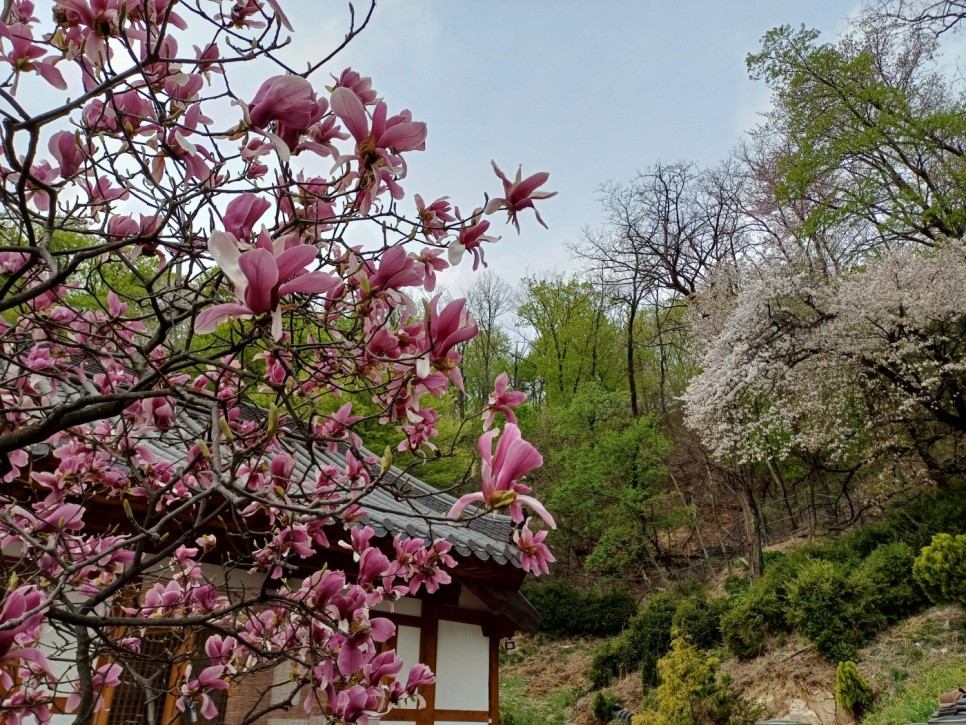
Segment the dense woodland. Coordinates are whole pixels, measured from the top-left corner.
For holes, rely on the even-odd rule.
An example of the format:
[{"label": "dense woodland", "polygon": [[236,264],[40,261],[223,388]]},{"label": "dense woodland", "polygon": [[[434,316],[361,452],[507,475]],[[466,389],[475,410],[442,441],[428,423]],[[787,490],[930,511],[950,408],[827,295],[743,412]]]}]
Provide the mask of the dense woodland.
[{"label": "dense woodland", "polygon": [[436,403],[445,431],[439,462],[418,467],[420,475],[441,485],[473,474],[475,433],[457,422],[486,405],[494,375],[507,372],[512,386],[529,397],[518,413],[524,433],[544,454],[545,464],[532,480],[561,525],[555,534],[556,576],[664,589],[669,581],[706,577],[737,562],[755,576],[762,571],[762,547],[790,536],[841,531],[927,493],[952,489],[963,479],[966,362],[966,254],[961,237],[966,224],[966,97],[951,58],[942,55],[935,27],[867,11],[837,41],[791,25],[770,30],[747,60],[749,73],[772,90],[772,108],[719,165],[707,168],[686,160],[644,160],[636,178],[599,187],[603,221],[571,244],[580,272],[535,274],[514,285],[487,271],[465,292],[482,334],[461,349],[465,397],[454,394]]},{"label": "dense woodland", "polygon": [[[483,406],[490,376],[503,370],[528,397],[520,425],[546,456],[535,483],[557,520],[555,582],[530,588],[550,632],[619,635],[599,649],[588,677],[594,687],[606,687],[616,677],[640,670],[651,709],[639,723],[750,722],[762,713],[720,684],[709,648],[743,660],[763,654],[771,636],[800,635],[822,658],[839,665],[839,707],[860,718],[875,698],[851,660],[876,633],[937,601],[966,602],[957,579],[966,561],[966,513],[963,505],[966,420],[966,96],[957,57],[942,54],[943,40],[955,36],[966,7],[946,2],[866,8],[837,40],[794,25],[772,29],[747,59],[748,72],[772,92],[771,108],[716,167],[685,160],[644,160],[636,178],[599,187],[603,220],[571,245],[579,273],[531,275],[516,288],[487,273],[469,290],[470,305],[484,332],[463,351],[468,406]],[[728,596],[712,597],[700,583],[727,575]],[[603,721],[618,704],[604,689],[594,704]],[[456,460],[469,471],[471,456],[454,430]],[[767,548],[796,538],[804,543],[786,556]],[[677,693],[703,691],[684,704]]]}]

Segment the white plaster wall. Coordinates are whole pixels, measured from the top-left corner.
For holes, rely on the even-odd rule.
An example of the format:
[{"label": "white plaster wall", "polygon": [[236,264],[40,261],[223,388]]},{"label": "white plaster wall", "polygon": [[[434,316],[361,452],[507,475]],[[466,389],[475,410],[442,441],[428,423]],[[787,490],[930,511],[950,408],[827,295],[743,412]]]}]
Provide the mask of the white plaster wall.
[{"label": "white plaster wall", "polygon": [[460,623],[442,620],[439,624],[439,633],[436,674],[436,708],[484,711],[489,710],[489,642],[478,625]]},{"label": "white plaster wall", "polygon": [[479,611],[489,611],[488,607],[466,587],[461,587],[459,602],[461,608]]},{"label": "white plaster wall", "polygon": [[[48,623],[44,628],[38,647],[49,660],[53,672],[59,679],[64,677],[66,681],[73,679],[75,663],[75,639],[68,633],[56,632]],[[74,715],[60,715],[54,714],[51,720],[51,725],[68,725],[74,721]],[[68,688],[61,687],[56,694],[64,696],[69,695]]]},{"label": "white plaster wall", "polygon": [[[403,667],[400,672],[399,677],[404,683],[408,677],[409,669],[415,664],[419,662],[420,642],[420,630],[414,627],[399,625],[397,628],[397,640],[396,653],[399,658],[403,660]],[[400,706],[396,709],[413,709],[413,707]]]},{"label": "white plaster wall", "polygon": [[385,602],[381,602],[371,609],[376,611],[389,612],[393,612],[404,615],[421,616],[422,612],[422,601],[411,597],[403,597],[393,603]]}]

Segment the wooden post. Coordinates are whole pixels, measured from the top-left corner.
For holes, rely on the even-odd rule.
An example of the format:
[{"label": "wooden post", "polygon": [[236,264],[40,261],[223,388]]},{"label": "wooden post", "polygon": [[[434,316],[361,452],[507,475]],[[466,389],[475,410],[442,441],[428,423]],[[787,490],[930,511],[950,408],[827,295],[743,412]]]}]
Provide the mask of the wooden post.
[{"label": "wooden post", "polygon": [[[419,661],[435,672],[437,667],[438,638],[439,628],[439,616],[436,604],[430,600],[424,600],[422,606],[422,617],[420,633],[420,642]],[[426,706],[416,711],[416,725],[432,725],[435,721],[435,684],[423,685],[422,692],[426,702]]]},{"label": "wooden post", "polygon": [[500,638],[492,635],[489,640],[489,714],[491,725],[499,725],[499,667],[500,645]]}]

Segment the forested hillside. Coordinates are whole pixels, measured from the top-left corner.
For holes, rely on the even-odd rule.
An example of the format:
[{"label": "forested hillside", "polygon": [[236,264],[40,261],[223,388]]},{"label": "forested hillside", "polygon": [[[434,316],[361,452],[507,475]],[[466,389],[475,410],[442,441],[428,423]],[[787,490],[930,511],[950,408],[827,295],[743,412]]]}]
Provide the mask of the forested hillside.
[{"label": "forested hillside", "polygon": [[847,530],[929,493],[953,490],[962,481],[966,424],[966,252],[961,237],[966,225],[966,97],[952,57],[943,55],[935,26],[866,10],[835,40],[791,25],[770,30],[747,59],[749,74],[771,90],[771,107],[719,165],[708,169],[687,160],[641,159],[641,173],[626,182],[604,181],[599,189],[603,220],[571,245],[579,273],[535,272],[515,285],[485,270],[465,293],[481,334],[461,348],[464,395],[454,393],[434,403],[441,418],[440,462],[418,467],[421,475],[442,485],[475,477],[475,429],[459,422],[490,404],[492,377],[506,372],[510,389],[528,395],[516,412],[524,435],[544,453],[544,466],[530,480],[557,518],[555,576],[661,590],[673,581],[706,579],[723,568],[744,567],[753,578],[762,573],[762,547],[785,539]]},{"label": "forested hillside", "polygon": [[[527,401],[515,411],[525,436],[544,453],[544,465],[528,479],[556,518],[552,580],[529,588],[550,632],[615,637],[595,653],[586,686],[600,688],[631,672],[640,672],[651,713],[641,723],[752,722],[757,711],[724,684],[711,651],[733,661],[752,659],[791,638],[839,670],[840,710],[858,718],[878,706],[852,661],[879,633],[938,602],[964,602],[956,571],[966,564],[964,485],[966,414],[966,96],[956,54],[943,52],[965,13],[956,2],[863,9],[838,39],[792,25],[772,29],[747,57],[748,73],[771,91],[771,107],[716,167],[685,160],[641,158],[641,172],[630,181],[602,181],[601,220],[571,244],[579,273],[532,273],[515,286],[487,271],[468,291],[468,305],[482,333],[461,350],[465,395],[437,402],[446,434],[439,465],[418,468],[439,485],[475,477],[474,432],[455,422],[500,400],[485,382],[505,372],[510,390],[526,392]],[[671,690],[687,690],[686,673],[703,673],[710,710],[669,716]],[[598,702],[604,720],[611,701]]]}]

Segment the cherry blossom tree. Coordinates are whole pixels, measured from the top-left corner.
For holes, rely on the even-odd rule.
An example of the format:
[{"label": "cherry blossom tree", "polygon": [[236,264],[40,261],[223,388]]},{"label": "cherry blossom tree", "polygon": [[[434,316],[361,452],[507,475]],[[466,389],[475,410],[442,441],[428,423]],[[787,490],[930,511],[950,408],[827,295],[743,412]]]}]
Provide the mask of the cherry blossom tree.
[{"label": "cherry blossom tree", "polygon": [[[510,180],[493,164],[503,191],[484,198],[464,217],[444,198],[427,203],[405,190],[408,159],[426,146],[427,128],[393,99],[382,99],[369,77],[333,66],[338,48],[297,70],[283,60],[294,26],[277,0],[53,0],[53,14],[28,0],[7,0],[0,18],[0,196],[0,527],[7,588],[0,609],[0,721],[47,721],[56,704],[88,724],[124,672],[135,678],[154,632],[181,638],[186,663],[170,690],[178,710],[213,717],[226,690],[250,674],[285,665],[292,669],[284,702],[249,711],[247,723],[276,708],[300,705],[338,721],[364,722],[411,698],[434,676],[420,664],[405,672],[395,652],[379,650],[394,628],[371,607],[447,583],[454,560],[445,541],[398,538],[379,543],[364,522],[364,496],[387,484],[391,453],[378,460],[364,450],[355,427],[373,418],[398,430],[409,453],[430,451],[437,415],[420,401],[462,387],[457,346],[478,334],[464,301],[432,297],[437,275],[469,250],[479,264],[491,213],[517,226],[543,197],[546,173]],[[525,567],[539,574],[552,559],[542,533],[529,530],[528,509],[553,522],[520,479],[543,461],[512,423],[483,436],[484,493],[461,498],[465,517],[495,510],[512,514]],[[520,401],[500,386],[487,422]],[[366,26],[374,8],[352,14],[346,44]],[[322,553],[343,549],[346,569],[317,565]],[[256,576],[259,586],[231,587],[228,570]],[[343,450],[345,465],[334,466],[324,453]]]},{"label": "cherry blossom tree", "polygon": [[[966,299],[961,281],[966,268],[963,242],[948,240],[932,250],[902,248],[869,263],[868,267],[830,279],[803,265],[776,264],[722,274],[696,306],[694,318],[695,339],[704,341],[700,351],[701,373],[693,379],[685,396],[688,419],[718,459],[749,463],[786,458],[794,452],[820,453],[834,462],[893,460],[921,479],[946,486],[948,476],[962,472],[963,461],[958,442],[966,429],[964,354]],[[909,478],[889,476],[900,483]]]}]

